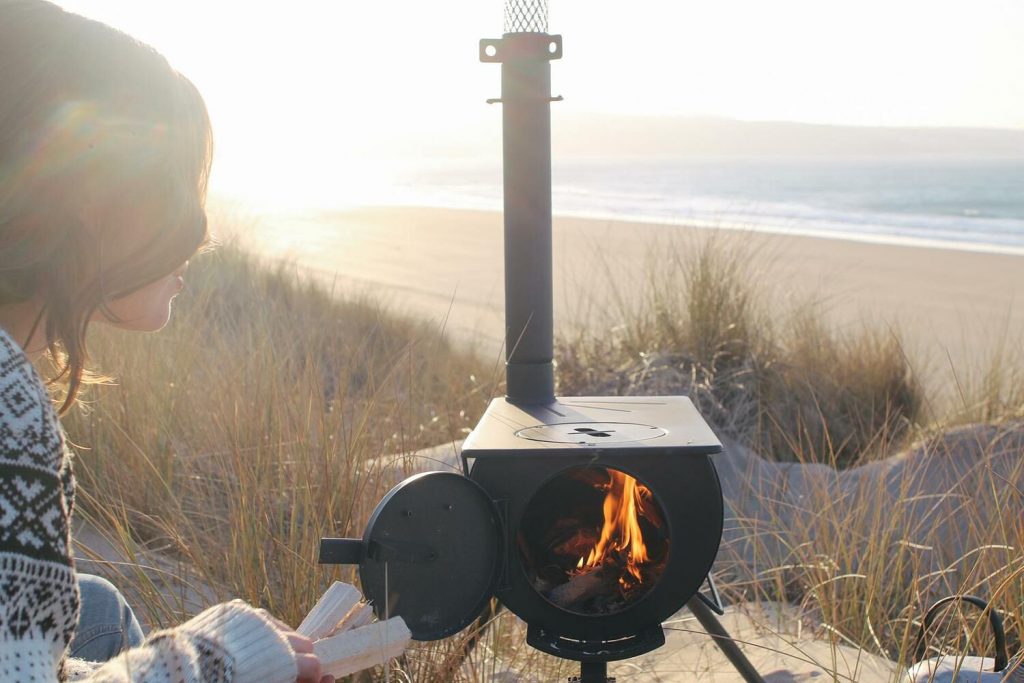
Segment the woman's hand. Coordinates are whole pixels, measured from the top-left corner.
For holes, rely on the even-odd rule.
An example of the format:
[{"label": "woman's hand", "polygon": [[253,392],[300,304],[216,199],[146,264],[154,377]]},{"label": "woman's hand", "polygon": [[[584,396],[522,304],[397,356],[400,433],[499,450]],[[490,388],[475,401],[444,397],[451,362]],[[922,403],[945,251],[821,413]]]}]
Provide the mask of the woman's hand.
[{"label": "woman's hand", "polygon": [[267,613],[268,620],[275,625],[287,639],[296,655],[296,662],[298,670],[297,683],[335,683],[334,677],[322,674],[321,664],[318,656],[314,653],[312,640],[296,632],[289,626],[280,620]]},{"label": "woman's hand", "polygon": [[293,649],[296,653],[296,662],[298,666],[298,674],[297,683],[335,683],[334,677],[322,675],[320,660],[313,651],[313,641],[306,637],[294,632],[288,631],[286,635]]}]

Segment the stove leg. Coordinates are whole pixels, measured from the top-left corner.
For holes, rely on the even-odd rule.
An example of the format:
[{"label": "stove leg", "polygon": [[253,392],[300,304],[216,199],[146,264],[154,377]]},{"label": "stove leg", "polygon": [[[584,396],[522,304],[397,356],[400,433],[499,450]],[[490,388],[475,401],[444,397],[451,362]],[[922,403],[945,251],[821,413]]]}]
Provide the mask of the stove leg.
[{"label": "stove leg", "polygon": [[615,683],[615,678],[607,678],[607,662],[581,662],[581,673],[579,677],[571,677],[568,683]]},{"label": "stove leg", "polygon": [[688,608],[708,634],[712,636],[714,642],[747,683],[766,683],[722,625],[710,608],[697,597],[692,597],[687,604]]}]

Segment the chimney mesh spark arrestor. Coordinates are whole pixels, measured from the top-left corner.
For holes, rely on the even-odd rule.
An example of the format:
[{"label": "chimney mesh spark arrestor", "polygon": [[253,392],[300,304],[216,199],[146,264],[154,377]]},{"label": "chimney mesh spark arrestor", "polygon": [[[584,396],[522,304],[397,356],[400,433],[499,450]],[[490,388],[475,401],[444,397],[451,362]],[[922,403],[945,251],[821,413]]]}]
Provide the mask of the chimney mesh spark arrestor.
[{"label": "chimney mesh spark arrestor", "polygon": [[[415,640],[435,640],[462,631],[482,615],[494,599],[527,624],[527,644],[548,654],[580,662],[579,683],[608,683],[607,662],[640,656],[665,644],[662,623],[686,606],[748,683],[763,681],[714,615],[723,613],[710,573],[723,532],[723,504],[720,484],[710,456],[721,451],[721,444],[688,397],[556,397],[553,356],[551,149],[550,104],[551,62],[562,57],[562,37],[547,34],[547,0],[506,0],[503,38],[480,40],[480,61],[501,64],[501,98],[487,101],[502,105],[507,395],[493,400],[462,447],[462,472],[424,472],[400,483],[378,504],[361,539],[321,539],[321,564],[359,564],[360,585],[380,616],[403,616]],[[711,598],[699,592],[706,582]]]}]

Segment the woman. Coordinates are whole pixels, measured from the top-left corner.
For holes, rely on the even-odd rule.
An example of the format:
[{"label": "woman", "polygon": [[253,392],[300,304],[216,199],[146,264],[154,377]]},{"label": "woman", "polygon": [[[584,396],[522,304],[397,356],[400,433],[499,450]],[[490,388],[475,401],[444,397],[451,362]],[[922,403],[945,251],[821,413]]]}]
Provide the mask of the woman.
[{"label": "woman", "polygon": [[[107,26],[64,11],[42,0],[0,0],[0,520],[0,681],[53,681],[65,678],[110,681],[321,681],[320,666],[310,642],[264,612],[237,601],[216,606],[178,627],[151,635],[144,643],[131,611],[108,582],[77,578],[69,548],[74,486],[71,463],[50,390],[60,387],[59,412],[70,410],[87,376],[86,329],[95,322],[138,331],[155,331],[166,325],[174,296],[182,289],[187,261],[206,240],[205,191],[211,152],[210,126],[205,107],[195,87],[152,49]],[[31,362],[43,358],[55,371],[44,381]],[[87,662],[73,655],[109,662]]]}]

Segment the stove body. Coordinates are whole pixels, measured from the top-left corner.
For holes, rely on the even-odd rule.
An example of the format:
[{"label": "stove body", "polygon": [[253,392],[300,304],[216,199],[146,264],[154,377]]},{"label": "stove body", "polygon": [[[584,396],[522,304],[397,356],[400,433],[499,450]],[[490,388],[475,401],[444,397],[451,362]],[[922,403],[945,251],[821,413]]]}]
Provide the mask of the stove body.
[{"label": "stove body", "polygon": [[[565,397],[548,404],[521,406],[496,398],[464,445],[462,454],[465,474],[480,486],[500,510],[504,546],[494,594],[507,608],[529,624],[528,642],[535,648],[560,657],[582,661],[609,661],[636,656],[660,646],[665,640],[659,624],[684,606],[699,590],[715,560],[722,532],[722,497],[717,475],[709,456],[721,450],[720,443],[686,397]],[[550,529],[571,514],[570,489],[579,489],[578,472],[600,477],[607,469],[625,473],[647,489],[657,509],[658,527],[653,534],[660,538],[660,569],[639,597],[606,613],[556,604],[538,584],[534,557]]]}]

